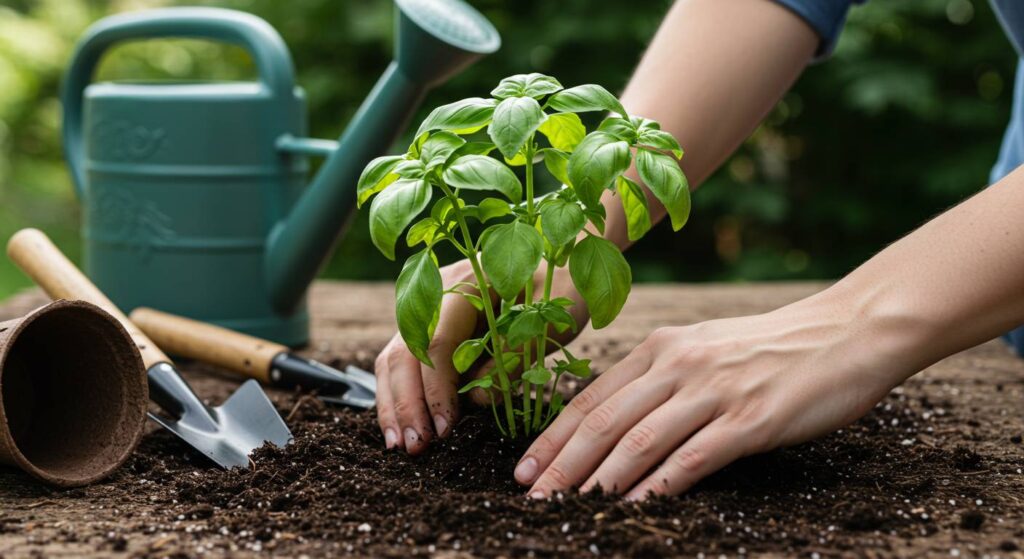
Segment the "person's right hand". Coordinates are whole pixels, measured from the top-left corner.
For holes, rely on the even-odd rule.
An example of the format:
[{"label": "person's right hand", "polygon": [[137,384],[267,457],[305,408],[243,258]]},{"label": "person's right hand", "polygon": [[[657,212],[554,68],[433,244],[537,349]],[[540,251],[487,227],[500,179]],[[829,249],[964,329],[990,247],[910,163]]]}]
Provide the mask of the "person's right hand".
[{"label": "person's right hand", "polygon": [[[458,387],[488,370],[493,363],[484,363],[473,372],[467,372],[462,380],[453,366],[452,355],[462,341],[480,335],[486,328],[486,319],[462,295],[447,292],[442,299],[440,315],[428,352],[435,369],[424,365],[409,351],[400,335],[396,333],[376,359],[377,392],[376,403],[379,424],[388,449],[403,448],[412,455],[422,452],[434,437],[445,438],[459,417]],[[565,269],[561,268],[555,271],[551,297],[565,296],[577,302],[570,310],[581,329],[589,319],[582,298],[577,294]],[[477,284],[469,260],[462,260],[441,268],[442,281],[446,289],[462,282]],[[479,405],[489,404],[491,395],[479,388],[469,392],[469,401]],[[535,293],[541,293],[543,288],[543,265],[535,280]],[[477,294],[475,290],[463,286],[458,289]],[[573,336],[568,330],[564,335]]]}]

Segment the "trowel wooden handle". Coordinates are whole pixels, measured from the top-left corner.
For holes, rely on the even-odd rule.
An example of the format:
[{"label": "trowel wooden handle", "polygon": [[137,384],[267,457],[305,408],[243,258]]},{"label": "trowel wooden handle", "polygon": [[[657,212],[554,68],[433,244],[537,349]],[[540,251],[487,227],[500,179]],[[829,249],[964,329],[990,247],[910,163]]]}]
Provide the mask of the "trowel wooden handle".
[{"label": "trowel wooden handle", "polygon": [[147,369],[161,362],[170,362],[169,358],[106,297],[52,242],[43,232],[36,229],[23,229],[12,236],[7,245],[7,255],[53,299],[82,300],[99,306],[119,321],[126,329],[139,349]]},{"label": "trowel wooden handle", "polygon": [[288,347],[225,328],[147,308],[137,308],[131,314],[131,320],[160,347],[172,355],[193,359],[216,365],[244,376],[268,383],[273,359],[278,355],[288,351]]}]

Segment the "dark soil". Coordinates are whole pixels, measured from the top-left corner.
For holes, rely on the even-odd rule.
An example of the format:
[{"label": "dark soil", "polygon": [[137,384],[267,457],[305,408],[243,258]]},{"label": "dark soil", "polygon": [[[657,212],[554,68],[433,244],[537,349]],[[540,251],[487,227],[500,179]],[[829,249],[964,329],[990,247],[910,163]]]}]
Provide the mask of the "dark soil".
[{"label": "dark soil", "polygon": [[[292,394],[270,393],[297,438],[287,449],[261,449],[250,470],[224,472],[208,465],[168,434],[154,429],[126,465],[105,482],[73,490],[50,490],[17,471],[0,468],[0,557],[45,557],[342,556],[381,557],[626,557],[752,555],[791,556],[1024,557],[1024,363],[995,341],[947,359],[898,388],[869,415],[848,428],[812,443],[742,460],[705,481],[684,496],[634,505],[600,494],[569,494],[544,502],[528,501],[510,476],[522,447],[501,442],[488,412],[463,419],[450,439],[417,459],[385,450],[372,413],[322,407],[317,400]],[[621,326],[584,334],[579,352],[603,369],[616,361],[657,325],[753,312],[803,295],[807,287],[771,288],[638,288]],[[320,288],[319,340],[306,353],[324,361],[341,358],[367,367],[391,333],[390,285],[337,284]],[[188,365],[185,374],[199,393],[218,402],[237,385],[208,375],[210,370]],[[331,317],[359,317],[362,322]]]},{"label": "dark soil", "polygon": [[[311,397],[294,397],[280,411],[290,419],[296,439],[286,450],[269,447],[257,452],[252,470],[220,471],[187,457],[178,441],[161,431],[151,434],[121,475],[157,483],[156,500],[167,512],[152,529],[190,533],[196,545],[292,554],[304,552],[402,557],[445,553],[487,557],[525,555],[544,557],[576,555],[646,556],[768,552],[830,555],[838,553],[895,553],[892,536],[909,541],[947,529],[973,531],[1008,522],[996,512],[1009,500],[1020,502],[1021,462],[989,459],[965,445],[945,450],[929,444],[930,434],[956,421],[953,408],[896,392],[859,423],[823,440],[742,460],[702,483],[686,496],[633,505],[603,494],[567,494],[543,503],[526,500],[510,475],[523,446],[503,443],[488,413],[463,418],[451,438],[417,459],[385,450],[372,413],[328,409]],[[1006,552],[1024,543],[1024,529],[1018,528],[993,545]],[[1016,492],[1002,481],[1015,479]]]}]

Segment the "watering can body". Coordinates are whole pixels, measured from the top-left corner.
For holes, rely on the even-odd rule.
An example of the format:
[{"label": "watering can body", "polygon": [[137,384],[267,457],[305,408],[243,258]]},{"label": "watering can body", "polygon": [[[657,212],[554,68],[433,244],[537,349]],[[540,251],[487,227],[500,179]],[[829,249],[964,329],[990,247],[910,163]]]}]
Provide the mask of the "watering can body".
[{"label": "watering can body", "polygon": [[[283,41],[270,25],[253,15],[215,8],[166,8],[110,17],[94,25],[80,41],[67,73],[63,90],[65,152],[83,208],[84,271],[125,312],[143,305],[213,323],[295,347],[309,341],[306,290],[339,235],[354,204],[356,182],[363,165],[389,147],[437,76],[404,70],[399,60],[391,64],[338,142],[308,139],[305,94],[295,83],[292,61]],[[260,78],[255,82],[139,83],[89,83],[100,57],[109,47],[121,41],[173,36],[204,38],[240,45],[250,52]],[[312,183],[307,185],[310,156],[328,156]],[[402,3],[430,4],[436,0],[398,0]],[[415,24],[403,14],[398,29]],[[460,56],[458,70],[472,57]],[[441,52],[446,61],[453,53]]]},{"label": "watering can body", "polygon": [[285,219],[307,182],[307,157],[279,154],[273,146],[281,134],[305,135],[305,104],[300,90],[280,100],[254,83],[161,85],[94,84],[85,89],[84,121],[85,177],[82,195],[85,272],[124,309],[152,305],[294,345],[306,340],[308,319],[303,299],[285,314],[272,309],[264,267],[269,235],[274,226]]}]

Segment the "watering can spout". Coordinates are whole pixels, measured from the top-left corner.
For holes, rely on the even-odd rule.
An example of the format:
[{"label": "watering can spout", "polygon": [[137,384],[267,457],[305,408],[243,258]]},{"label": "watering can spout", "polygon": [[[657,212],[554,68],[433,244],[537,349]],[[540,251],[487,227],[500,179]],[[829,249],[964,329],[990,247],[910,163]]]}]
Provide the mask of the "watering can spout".
[{"label": "watering can spout", "polygon": [[320,153],[329,155],[310,185],[285,219],[269,232],[265,274],[272,304],[277,312],[288,313],[295,309],[343,230],[356,202],[356,185],[362,170],[369,161],[385,152],[404,129],[429,87],[448,79],[485,54],[496,51],[500,44],[499,34],[484,17],[461,0],[395,0],[400,11],[396,26],[396,60],[391,63],[350,122],[336,145],[324,142],[315,143],[284,137],[278,140],[278,148],[285,153]]}]

